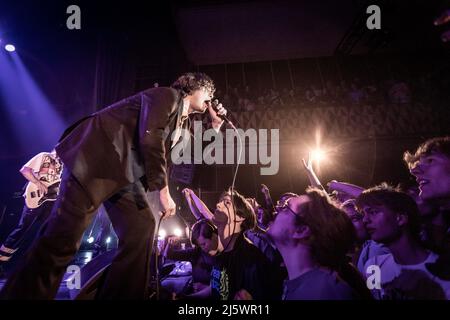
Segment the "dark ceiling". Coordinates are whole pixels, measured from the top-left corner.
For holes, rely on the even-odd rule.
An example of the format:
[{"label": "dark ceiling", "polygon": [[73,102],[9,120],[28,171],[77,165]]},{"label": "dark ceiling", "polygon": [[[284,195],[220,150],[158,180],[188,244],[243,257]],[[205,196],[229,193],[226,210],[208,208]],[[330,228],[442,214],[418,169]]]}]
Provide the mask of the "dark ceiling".
[{"label": "dark ceiling", "polygon": [[[349,32],[366,32],[348,53],[366,53],[376,48],[380,50],[414,51],[440,48],[439,34],[440,29],[433,26],[432,21],[446,4],[450,5],[447,1],[368,1],[364,0],[278,1],[204,1],[197,0],[183,1],[169,1],[156,5],[154,1],[126,1],[120,2],[98,1],[32,1],[3,1],[0,5],[0,36],[29,49],[40,50],[56,44],[60,46],[75,44],[80,47],[94,40],[100,31],[137,40],[143,45],[152,44],[152,39],[157,38],[160,43],[180,42],[188,60],[197,65],[225,63],[332,55],[339,44]],[[382,30],[368,32],[355,22],[367,19],[364,10],[368,4],[380,4],[382,16]],[[78,4],[82,12],[82,31],[67,31],[65,24],[67,18],[66,9],[71,4]]]}]

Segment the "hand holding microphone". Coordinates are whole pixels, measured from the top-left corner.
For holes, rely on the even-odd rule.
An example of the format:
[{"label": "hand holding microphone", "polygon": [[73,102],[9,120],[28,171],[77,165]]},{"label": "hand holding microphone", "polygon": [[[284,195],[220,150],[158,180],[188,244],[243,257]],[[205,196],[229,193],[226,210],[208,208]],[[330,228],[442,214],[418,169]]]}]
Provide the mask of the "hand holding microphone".
[{"label": "hand holding microphone", "polygon": [[210,111],[210,114],[214,122],[217,118],[219,118],[227,123],[231,124],[232,123],[227,117],[227,110],[223,107],[222,103],[220,103],[218,99],[213,99],[210,104],[211,108],[209,111]]}]

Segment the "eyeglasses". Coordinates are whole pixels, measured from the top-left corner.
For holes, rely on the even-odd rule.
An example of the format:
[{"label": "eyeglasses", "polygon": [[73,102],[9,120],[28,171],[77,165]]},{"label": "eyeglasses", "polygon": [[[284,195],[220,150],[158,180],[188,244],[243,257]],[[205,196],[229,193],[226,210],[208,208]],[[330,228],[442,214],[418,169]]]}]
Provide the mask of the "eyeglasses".
[{"label": "eyeglasses", "polygon": [[296,216],[298,216],[298,213],[291,209],[289,205],[289,200],[293,198],[294,197],[290,197],[282,201],[278,201],[275,207],[276,214],[277,214],[281,211],[286,209]]}]

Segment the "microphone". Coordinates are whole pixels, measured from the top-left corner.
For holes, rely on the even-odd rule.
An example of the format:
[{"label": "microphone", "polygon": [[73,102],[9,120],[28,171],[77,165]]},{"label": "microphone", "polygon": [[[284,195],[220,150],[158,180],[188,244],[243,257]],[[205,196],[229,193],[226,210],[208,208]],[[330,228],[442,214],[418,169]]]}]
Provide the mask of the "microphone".
[{"label": "microphone", "polygon": [[[218,107],[219,103],[220,104],[218,99],[213,99],[215,100],[212,100],[211,104],[214,111],[218,112],[217,106]],[[227,123],[232,125],[232,122],[224,115],[217,114],[218,118],[219,117]]]}]

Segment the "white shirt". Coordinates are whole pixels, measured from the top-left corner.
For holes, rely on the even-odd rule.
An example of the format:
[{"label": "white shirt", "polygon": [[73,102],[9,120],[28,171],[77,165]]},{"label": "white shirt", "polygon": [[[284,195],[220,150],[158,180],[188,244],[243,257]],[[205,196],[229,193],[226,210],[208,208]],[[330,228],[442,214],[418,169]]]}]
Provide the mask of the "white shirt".
[{"label": "white shirt", "polygon": [[[370,258],[365,265],[365,270],[372,265],[379,266],[381,272],[380,277],[381,289],[373,289],[372,292],[375,298],[381,300],[404,300],[427,299],[437,300],[438,299],[450,299],[450,281],[445,281],[431,274],[426,268],[426,264],[435,262],[438,258],[437,254],[430,252],[428,256],[425,260],[418,264],[412,265],[401,265],[396,262],[392,254],[381,255]],[[366,277],[370,277],[370,274],[365,274]]]}]

